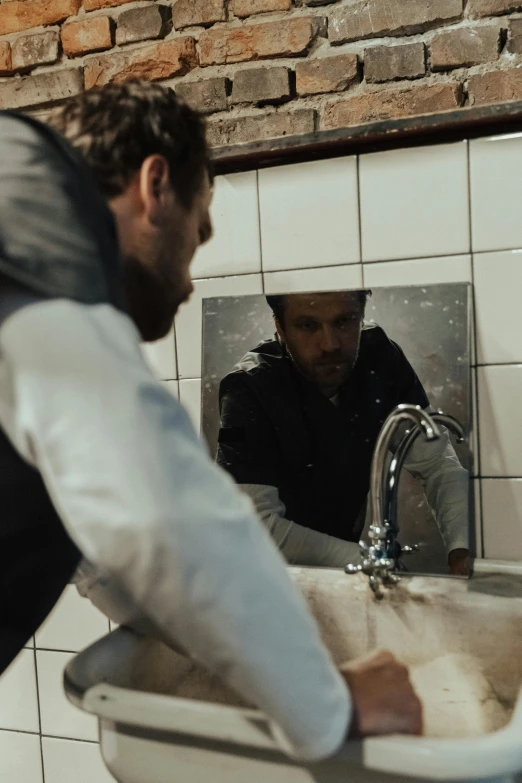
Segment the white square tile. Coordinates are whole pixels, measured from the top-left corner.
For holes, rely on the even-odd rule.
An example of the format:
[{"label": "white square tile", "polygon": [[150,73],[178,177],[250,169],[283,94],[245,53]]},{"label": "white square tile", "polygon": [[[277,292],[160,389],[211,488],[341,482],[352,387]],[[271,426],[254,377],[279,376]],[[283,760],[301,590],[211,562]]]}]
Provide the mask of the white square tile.
[{"label": "white square tile", "polygon": [[172,328],[168,335],[164,338],[153,343],[142,344],[142,351],[146,360],[157,378],[161,380],[169,380],[177,378],[177,373],[176,350],[174,328]]},{"label": "white square tile", "polygon": [[276,272],[263,273],[265,294],[307,292],[330,291],[342,289],[362,288],[362,264],[353,264],[335,267],[295,270],[288,270]]},{"label": "white square tile", "polygon": [[45,783],[116,783],[104,764],[98,744],[43,737],[42,744],[45,778]]},{"label": "white square tile", "polygon": [[484,537],[484,556],[491,559],[510,560],[522,560],[522,479],[483,479],[482,486]]},{"label": "white square tile", "polygon": [[422,285],[467,282],[472,282],[472,268],[470,255],[460,255],[456,256],[445,256],[437,258],[431,258],[413,259],[401,261],[391,261],[380,263],[365,264],[363,270],[364,284],[367,288],[389,286]]},{"label": "white square tile", "polygon": [[370,262],[396,259],[432,257],[470,253],[467,142],[459,143],[398,150],[363,155],[360,159],[360,188],[363,261]]},{"label": "white square tile", "polygon": [[474,251],[485,251],[522,248],[522,222],[520,218],[520,207],[522,203],[522,134],[516,134],[478,139],[470,141],[470,173],[471,193],[472,245]]},{"label": "white square tile", "polygon": [[23,649],[0,678],[0,728],[20,731],[35,732],[40,732],[38,712],[38,703],[35,666],[34,651]]},{"label": "white square tile", "polygon": [[214,233],[212,240],[198,251],[191,268],[191,274],[194,279],[218,276],[261,272],[261,260],[257,179],[257,172],[249,172],[217,177],[211,211]]},{"label": "white square tile", "polygon": [[0,730],[0,782],[5,783],[43,783],[41,758],[40,737],[36,734],[25,734]]},{"label": "white square tile", "polygon": [[259,174],[259,190],[263,271],[273,271],[337,265],[360,262],[360,254],[357,179],[357,163],[355,157],[309,162],[262,170]]},{"label": "white square tile", "polygon": [[180,401],[188,411],[195,427],[199,434],[201,430],[201,379],[180,380]]},{"label": "white square tile", "polygon": [[473,261],[474,271],[476,314],[478,350],[478,363],[483,364],[512,363],[522,362],[522,310],[521,303],[522,281],[522,250],[514,251],[475,254]]},{"label": "white square tile", "polygon": [[175,399],[179,400],[179,382],[175,380],[169,381],[163,381],[162,384],[169,392]]},{"label": "white square tile", "polygon": [[68,584],[60,600],[47,620],[36,634],[36,644],[37,648],[75,652],[83,649],[109,632],[109,626],[108,619],[87,599],[80,596],[75,586]]},{"label": "white square tile", "polygon": [[195,290],[189,302],[181,307],[175,322],[180,378],[201,378],[202,372],[202,299],[223,296],[240,296],[250,294],[261,294],[263,289],[261,274],[206,279],[194,281]]},{"label": "white square tile", "polygon": [[522,422],[522,407],[520,403],[522,384],[522,364],[513,365],[478,367],[480,448],[481,475],[487,477],[522,477],[522,451],[521,444]]},{"label": "white square tile", "polygon": [[97,719],[74,706],[67,700],[63,686],[63,673],[66,666],[74,656],[68,653],[49,651],[37,651],[37,668],[40,703],[42,734],[47,735],[77,739],[97,741],[98,737]]}]

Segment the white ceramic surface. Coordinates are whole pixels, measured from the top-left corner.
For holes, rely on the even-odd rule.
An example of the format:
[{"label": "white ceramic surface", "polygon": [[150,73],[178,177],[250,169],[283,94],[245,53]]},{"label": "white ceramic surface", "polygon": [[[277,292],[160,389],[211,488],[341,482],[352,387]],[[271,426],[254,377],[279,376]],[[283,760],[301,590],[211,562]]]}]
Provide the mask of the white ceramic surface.
[{"label": "white ceramic surface", "polygon": [[201,379],[180,380],[180,400],[187,409],[190,415],[196,429],[199,433],[201,429]]},{"label": "white ceramic surface", "polygon": [[63,674],[65,667],[73,656],[67,653],[51,651],[37,651],[37,667],[41,717],[41,730],[44,735],[92,741],[96,741],[98,737],[96,721],[94,717],[75,710],[66,699],[63,689]]},{"label": "white ceramic surface", "polygon": [[263,272],[337,265],[360,262],[360,254],[357,179],[357,162],[355,157],[302,163],[286,166],[264,169],[259,172],[259,189]]},{"label": "white ceramic surface", "polygon": [[405,149],[362,155],[360,159],[360,191],[363,261],[369,262],[396,259],[431,257],[469,253],[470,249],[468,185],[467,142],[459,142],[432,147]]},{"label": "white ceramic surface", "polygon": [[[42,748],[45,779],[45,783],[115,783],[115,779],[108,771],[101,756],[99,744],[45,737],[42,740]],[[33,783],[29,779],[26,783]]]},{"label": "white ceramic surface", "polygon": [[522,247],[522,222],[520,218],[520,206],[522,202],[522,134],[516,133],[470,141],[470,170],[472,233],[472,246],[474,251],[492,251]]},{"label": "white ceramic surface", "polygon": [[477,322],[478,360],[479,364],[514,363],[522,363],[522,310],[521,303],[522,281],[522,250],[504,252],[475,254],[473,260]]},{"label": "white ceramic surface", "polygon": [[265,293],[269,294],[282,293],[311,292],[326,291],[342,289],[362,288],[362,264],[357,264],[324,268],[289,270],[277,272],[265,272],[263,276]]},{"label": "white ceramic surface", "polygon": [[[522,451],[521,444],[522,422],[522,407],[520,403],[522,384],[522,364],[516,365],[478,367],[478,382],[481,471],[482,477],[522,477]],[[486,515],[486,525],[495,524]]]},{"label": "white ceramic surface", "polygon": [[0,782],[5,783],[43,783],[40,742],[40,737],[35,734],[26,734],[0,730]]},{"label": "white ceramic surface", "polygon": [[40,732],[38,708],[34,651],[23,649],[0,679],[0,729],[6,729],[30,732]]},{"label": "white ceramic surface", "polygon": [[484,536],[485,557],[503,560],[522,561],[522,479],[483,479],[482,484],[482,492],[483,514],[488,523],[485,527]]},{"label": "white ceramic surface", "polygon": [[142,344],[142,350],[146,359],[157,378],[161,380],[169,380],[177,378],[177,373],[176,350],[174,327],[166,337],[153,343]]},{"label": "white ceramic surface", "polygon": [[247,273],[261,272],[261,264],[257,175],[255,171],[216,177],[214,196],[211,211],[214,233],[212,240],[198,251],[191,267],[191,271],[193,279]]},{"label": "white ceramic surface", "polygon": [[365,287],[401,286],[406,285],[426,285],[446,283],[471,282],[472,276],[471,259],[470,255],[461,255],[457,256],[445,256],[436,258],[411,259],[403,261],[390,261],[382,263],[364,264],[363,269]]},{"label": "white ceramic surface", "polygon": [[77,652],[108,633],[109,628],[108,619],[92,605],[90,601],[86,600],[79,595],[75,586],[68,585],[50,616],[36,634],[36,648]]},{"label": "white ceramic surface", "polygon": [[179,382],[174,380],[169,381],[162,381],[163,385],[175,399],[179,399]]},{"label": "white ceramic surface", "polygon": [[176,319],[176,328],[179,370],[179,378],[200,378],[202,371],[201,361],[202,343],[202,298],[251,294],[261,294],[263,289],[261,273],[256,275],[243,275],[199,280],[195,281],[195,290],[189,302],[182,306]]},{"label": "white ceramic surface", "polygon": [[[380,602],[376,601],[364,576],[349,577],[339,570],[294,568],[290,570],[318,622],[324,640],[337,664],[380,648],[388,648],[410,668],[412,679],[424,706],[424,737],[375,737],[359,743],[348,743],[337,758],[308,767],[293,766],[278,749],[268,730],[258,728],[264,717],[187,659],[150,640],[141,640],[125,630],[98,644],[76,660],[68,675],[86,692],[81,705],[102,717],[102,744],[107,762],[122,783],[167,783],[175,766],[177,783],[204,783],[210,774],[215,783],[260,783],[269,778],[276,783],[342,783],[347,780],[386,781],[379,773],[443,780],[509,779],[522,768],[520,733],[522,729],[522,638],[518,630],[522,617],[522,590],[483,568],[472,581],[424,577],[405,578]],[[123,720],[136,728],[132,734],[120,731],[116,723]],[[178,741],[179,733],[190,736],[196,745]]]}]

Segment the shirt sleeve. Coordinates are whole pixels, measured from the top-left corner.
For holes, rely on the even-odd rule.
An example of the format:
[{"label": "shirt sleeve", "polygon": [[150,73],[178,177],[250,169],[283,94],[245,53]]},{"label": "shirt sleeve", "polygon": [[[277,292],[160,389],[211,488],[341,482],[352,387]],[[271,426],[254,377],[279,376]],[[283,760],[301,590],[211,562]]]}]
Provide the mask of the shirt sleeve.
[{"label": "shirt sleeve", "polygon": [[360,559],[360,552],[358,544],[346,541],[292,522],[285,517],[286,509],[280,498],[277,488],[255,484],[244,484],[240,487],[251,499],[261,520],[288,563],[304,566],[338,568],[342,568],[349,563],[358,563]]},{"label": "shirt sleeve", "polygon": [[64,299],[28,305],[6,319],[0,330],[0,423],[19,453],[39,470],[66,529],[88,561],[114,582],[174,645],[181,645],[193,658],[222,677],[225,682],[264,711],[274,724],[274,732],[283,749],[301,759],[316,760],[336,753],[346,736],[351,710],[349,694],[318,634],[318,629],[301,595],[292,583],[283,561],[254,513],[251,502],[216,465],[211,462],[183,407],[153,378],[140,353],[137,332],[128,318],[108,305],[81,305]]}]

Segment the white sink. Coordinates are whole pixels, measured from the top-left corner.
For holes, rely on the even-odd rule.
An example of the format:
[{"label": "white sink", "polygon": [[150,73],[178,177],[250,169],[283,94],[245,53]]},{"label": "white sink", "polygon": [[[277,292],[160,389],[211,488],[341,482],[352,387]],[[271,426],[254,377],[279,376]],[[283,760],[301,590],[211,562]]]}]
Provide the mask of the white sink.
[{"label": "white sink", "polygon": [[99,716],[102,751],[108,767],[120,783],[289,783],[382,780],[396,781],[405,777],[445,780],[511,780],[522,768],[522,701],[519,697],[522,680],[522,580],[513,575],[481,574],[469,581],[436,577],[406,577],[378,603],[363,576],[349,577],[339,570],[294,568],[292,572],[318,621],[324,640],[338,664],[380,648],[389,649],[411,668],[413,681],[425,708],[425,736],[376,738],[347,744],[338,758],[307,767],[294,764],[281,754],[271,736],[266,719],[195,664],[152,639],[141,638],[122,628],[81,653],[68,667],[65,680],[67,694],[78,706]]}]

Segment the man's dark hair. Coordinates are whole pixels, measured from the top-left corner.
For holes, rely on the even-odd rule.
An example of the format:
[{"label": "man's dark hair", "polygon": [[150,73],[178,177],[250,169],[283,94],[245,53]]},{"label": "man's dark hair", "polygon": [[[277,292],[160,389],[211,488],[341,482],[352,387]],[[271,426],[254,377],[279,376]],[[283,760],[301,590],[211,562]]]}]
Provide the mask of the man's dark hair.
[{"label": "man's dark hair", "polygon": [[135,80],[120,84],[110,84],[86,91],[70,98],[49,116],[49,124],[69,140],[83,155],[93,171],[106,198],[116,197],[124,191],[147,157],[156,154],[163,155],[169,164],[172,187],[185,209],[191,208],[207,171],[212,181],[212,174],[204,120],[193,110],[177,98],[172,89],[149,82]]},{"label": "man's dark hair", "polygon": [[[266,300],[272,311],[275,319],[282,325],[284,324],[285,301],[288,296],[292,296],[290,294],[282,295],[270,295],[266,296]],[[360,306],[364,314],[368,298],[372,296],[372,289],[362,289],[360,290],[346,292],[353,294]]]}]

